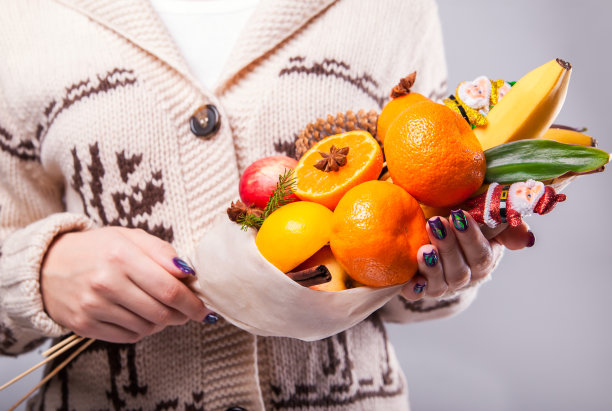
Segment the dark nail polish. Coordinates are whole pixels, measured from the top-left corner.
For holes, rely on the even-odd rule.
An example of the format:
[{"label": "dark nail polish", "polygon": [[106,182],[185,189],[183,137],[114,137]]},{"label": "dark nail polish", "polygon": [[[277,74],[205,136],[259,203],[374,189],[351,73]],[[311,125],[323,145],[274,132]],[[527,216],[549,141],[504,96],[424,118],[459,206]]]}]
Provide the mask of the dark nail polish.
[{"label": "dark nail polish", "polygon": [[413,289],[414,293],[419,294],[423,292],[426,286],[426,284],[421,284],[417,283],[414,287]]},{"label": "dark nail polish", "polygon": [[173,260],[174,265],[180,269],[183,272],[187,274],[195,275],[195,273],[194,269],[189,266],[185,261],[177,257],[174,257]]},{"label": "dark nail polish", "polygon": [[534,246],[535,242],[535,236],[533,232],[532,231],[528,231],[529,239],[527,244],[526,247],[530,247]]},{"label": "dark nail polish", "polygon": [[435,237],[439,240],[441,240],[445,238],[447,234],[444,226],[442,222],[440,217],[438,217],[432,220],[428,220],[428,223]]},{"label": "dark nail polish", "polygon": [[468,224],[467,219],[464,213],[461,209],[457,210],[452,210],[451,213],[451,218],[453,222],[454,227],[459,231],[461,232],[465,231],[468,227]]},{"label": "dark nail polish", "polygon": [[219,319],[217,314],[215,313],[210,313],[204,318],[203,322],[207,323],[208,324],[215,324],[218,320]]},{"label": "dark nail polish", "polygon": [[438,261],[438,257],[436,252],[437,251],[433,250],[429,253],[425,252],[423,253],[424,261],[427,266],[432,267],[436,265]]}]

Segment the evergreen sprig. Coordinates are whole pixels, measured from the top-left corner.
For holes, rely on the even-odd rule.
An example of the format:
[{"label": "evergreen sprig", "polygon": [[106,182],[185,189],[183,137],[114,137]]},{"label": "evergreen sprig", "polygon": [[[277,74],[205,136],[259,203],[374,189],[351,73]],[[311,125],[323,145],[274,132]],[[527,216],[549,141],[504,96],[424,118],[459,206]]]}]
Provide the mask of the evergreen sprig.
[{"label": "evergreen sprig", "polygon": [[260,228],[266,218],[273,212],[282,206],[288,204],[293,200],[289,197],[294,193],[296,180],[293,176],[293,170],[289,169],[285,169],[284,173],[280,175],[276,187],[269,197],[262,217],[256,216],[248,213],[237,220],[241,225],[241,229],[245,231],[250,227],[258,229]]}]

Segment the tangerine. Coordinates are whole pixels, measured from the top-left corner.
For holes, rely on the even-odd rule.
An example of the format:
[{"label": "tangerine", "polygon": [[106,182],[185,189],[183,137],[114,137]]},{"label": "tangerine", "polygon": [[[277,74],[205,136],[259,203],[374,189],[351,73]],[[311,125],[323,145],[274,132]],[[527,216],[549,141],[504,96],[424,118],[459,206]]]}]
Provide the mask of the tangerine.
[{"label": "tangerine", "polygon": [[485,156],[481,145],[468,123],[458,114],[444,105],[433,102],[424,101],[416,103],[404,110],[392,123],[387,132],[384,148],[388,169],[394,184],[398,184],[419,201],[431,207],[449,207],[459,204],[465,200],[483,184],[486,168]]},{"label": "tangerine", "polygon": [[425,218],[418,202],[402,188],[389,182],[376,180],[363,183],[349,190],[338,204],[332,218],[330,244],[333,253],[350,277],[361,284],[377,287],[400,284],[409,281],[418,270],[417,251],[423,245],[429,243]]},{"label": "tangerine", "polygon": [[377,121],[377,129],[376,133],[381,142],[383,143],[388,129],[393,120],[407,108],[415,103],[423,101],[432,101],[419,93],[409,92],[409,93],[392,99],[383,107]]},{"label": "tangerine", "polygon": [[[324,138],[309,149],[300,159],[292,174],[296,180],[295,193],[300,200],[316,202],[334,210],[336,206],[344,194],[353,187],[365,181],[377,179],[383,167],[383,154],[380,146],[369,132],[361,130],[356,130]],[[344,165],[337,162],[344,155],[339,151],[348,147],[348,153],[344,154],[345,161]],[[326,166],[335,162],[337,163],[337,169]]]},{"label": "tangerine", "polygon": [[328,208],[313,202],[298,201],[283,206],[274,211],[265,219],[258,232],[255,241],[256,246],[264,258],[281,271],[286,273],[310,257],[329,242],[332,213]]}]

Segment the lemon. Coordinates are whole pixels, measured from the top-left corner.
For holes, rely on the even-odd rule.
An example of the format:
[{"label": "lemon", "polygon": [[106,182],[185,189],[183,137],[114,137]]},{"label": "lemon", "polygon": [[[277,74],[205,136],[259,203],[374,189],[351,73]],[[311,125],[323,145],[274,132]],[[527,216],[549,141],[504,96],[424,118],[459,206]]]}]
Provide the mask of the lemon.
[{"label": "lemon", "polygon": [[331,231],[331,220],[334,213],[326,207],[317,203],[305,201],[299,201],[282,206],[267,217],[260,228],[255,240],[256,245],[260,253],[273,265],[283,272],[288,272],[309,258],[329,242]]}]

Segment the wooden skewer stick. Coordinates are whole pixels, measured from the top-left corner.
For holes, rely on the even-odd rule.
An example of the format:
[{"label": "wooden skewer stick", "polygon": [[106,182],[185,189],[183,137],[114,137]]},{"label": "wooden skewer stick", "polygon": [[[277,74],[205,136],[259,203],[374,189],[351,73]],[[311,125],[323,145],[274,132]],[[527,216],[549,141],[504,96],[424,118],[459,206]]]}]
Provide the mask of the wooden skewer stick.
[{"label": "wooden skewer stick", "polygon": [[54,369],[47,375],[33,388],[24,396],[7,411],[13,411],[25,400],[33,393],[43,385],[60,371],[67,365],[77,356],[91,344],[97,340],[94,339],[88,339],[84,344],[79,347],[67,358]]},{"label": "wooden skewer stick", "polygon": [[6,383],[0,387],[0,391],[11,385],[15,382],[19,380],[42,366],[47,363],[79,343],[85,339],[84,337],[79,337],[73,340],[60,349],[55,351],[53,354],[21,374]]},{"label": "wooden skewer stick", "polygon": [[42,356],[46,357],[62,347],[68,344],[75,339],[80,338],[77,334],[72,334],[59,342],[45,351],[41,354]]}]

